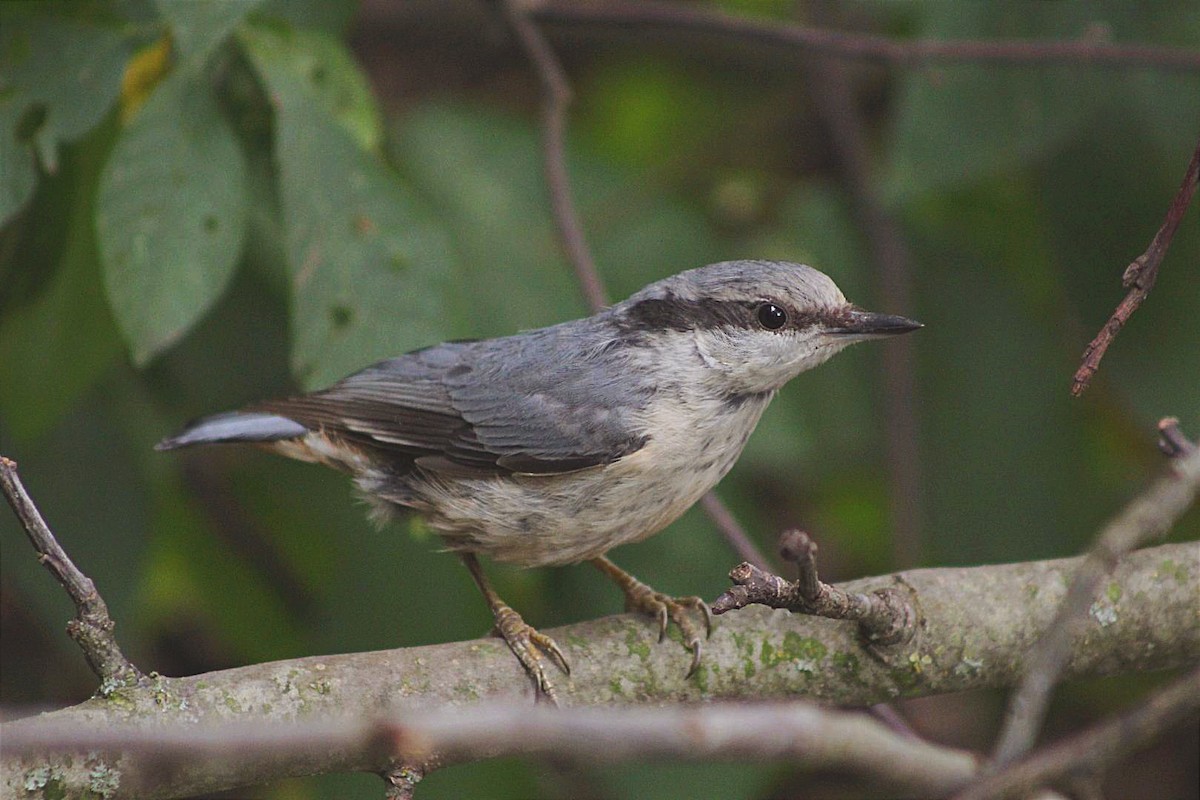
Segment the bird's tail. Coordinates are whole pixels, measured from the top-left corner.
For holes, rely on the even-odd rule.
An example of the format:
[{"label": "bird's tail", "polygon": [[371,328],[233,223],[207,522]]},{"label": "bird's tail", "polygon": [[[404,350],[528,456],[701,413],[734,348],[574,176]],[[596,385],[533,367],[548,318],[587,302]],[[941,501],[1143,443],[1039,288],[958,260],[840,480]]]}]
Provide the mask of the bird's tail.
[{"label": "bird's tail", "polygon": [[168,450],[201,444],[247,442],[272,442],[300,438],[309,433],[308,428],[288,418],[270,413],[234,411],[208,416],[192,422],[179,433],[164,439],[155,446],[155,450]]}]

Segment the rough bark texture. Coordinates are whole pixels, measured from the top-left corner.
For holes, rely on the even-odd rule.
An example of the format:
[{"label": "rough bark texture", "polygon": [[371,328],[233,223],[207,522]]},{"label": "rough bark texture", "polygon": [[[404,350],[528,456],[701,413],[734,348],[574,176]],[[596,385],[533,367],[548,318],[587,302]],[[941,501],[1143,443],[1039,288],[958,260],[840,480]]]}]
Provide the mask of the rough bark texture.
[{"label": "rough bark texture", "polygon": [[[1051,619],[1081,558],[983,567],[917,570],[843,584],[846,590],[863,592],[891,586],[911,595],[921,616],[916,636],[904,645],[885,647],[862,645],[852,623],[800,616],[782,610],[746,609],[720,618],[696,675],[684,680],[690,654],[676,642],[656,643],[656,624],[645,618],[620,615],[548,631],[561,645],[574,668],[570,679],[562,678],[558,695],[563,706],[800,696],[845,705],[866,705],[902,696],[918,696],[973,688],[1011,686],[1019,679],[1024,657]],[[177,726],[232,720],[274,722],[348,713],[371,719],[386,711],[402,717],[432,706],[462,706],[486,700],[533,699],[533,688],[501,640],[486,639],[409,649],[294,659],[181,678],[156,678],[149,687],[121,688],[78,705],[5,725],[7,734],[48,723],[103,728],[118,723]],[[1067,668],[1066,678],[1183,666],[1200,661],[1200,542],[1159,546],[1132,554],[1119,566],[1092,607]],[[17,798],[78,796],[167,797],[207,792],[289,776],[384,768],[387,759],[374,747],[263,757],[248,749],[227,759],[140,766],[129,757],[96,754],[3,759],[2,796]]]}]

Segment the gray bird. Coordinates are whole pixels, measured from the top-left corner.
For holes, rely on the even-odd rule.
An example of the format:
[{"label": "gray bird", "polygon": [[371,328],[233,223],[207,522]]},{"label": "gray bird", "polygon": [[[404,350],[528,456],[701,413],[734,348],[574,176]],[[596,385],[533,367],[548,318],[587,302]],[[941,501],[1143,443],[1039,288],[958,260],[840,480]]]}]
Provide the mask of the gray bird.
[{"label": "gray bird", "polygon": [[709,629],[709,609],[699,597],[671,598],[651,589],[604,557],[610,548],[649,537],[679,517],[731,469],[772,397],[785,383],[853,343],[912,331],[922,325],[904,317],[865,312],[850,304],[830,278],[809,266],[771,261],[731,261],[706,266],[663,279],[593,316],[501,338],[439,344],[374,364],[325,389],[201,419],[156,447],[163,450],[208,443],[253,442],[292,458],[324,464],[348,473],[382,518],[400,509],[416,509],[464,561],[491,608],[498,631],[547,698],[556,694],[543,663],[548,654],[568,674],[568,663],[553,640],[530,626],[495,594],[476,555],[528,567],[591,562],[621,586],[630,609],[656,615],[663,633],[670,619],[679,626],[697,667],[702,649],[699,629],[686,612],[700,613]]}]

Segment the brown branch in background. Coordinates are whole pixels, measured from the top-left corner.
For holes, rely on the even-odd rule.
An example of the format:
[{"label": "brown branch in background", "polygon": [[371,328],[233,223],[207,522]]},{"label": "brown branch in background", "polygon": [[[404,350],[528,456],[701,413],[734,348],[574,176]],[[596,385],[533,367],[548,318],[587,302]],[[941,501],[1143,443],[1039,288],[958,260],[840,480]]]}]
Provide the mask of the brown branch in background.
[{"label": "brown branch in background", "polygon": [[76,607],[77,617],[67,623],[67,631],[80,647],[91,669],[102,681],[101,691],[138,683],[144,676],[122,653],[113,633],[115,626],[107,607],[91,579],[79,570],[59,544],[21,482],[15,462],[0,455],[0,487],[38,554],[38,559],[65,589]]},{"label": "brown branch in background", "polygon": [[[1188,454],[1172,459],[1169,471],[1135,499],[1104,528],[1076,573],[1051,625],[1036,643],[1027,661],[1023,678],[1009,703],[1004,727],[995,751],[995,762],[1001,766],[1008,765],[1023,756],[1034,743],[1042,724],[1052,689],[1060,677],[1101,585],[1124,556],[1165,532],[1192,504],[1200,487],[1200,451],[1193,446]],[[1175,428],[1165,420],[1164,429]]]},{"label": "brown branch in background", "polygon": [[[503,0],[502,7],[527,57],[537,70],[542,89],[543,161],[553,214],[560,237],[590,309],[595,313],[607,305],[606,292],[587,245],[571,194],[565,152],[566,111],[571,99],[571,90],[562,67],[550,45],[529,16],[530,3],[520,0]],[[722,535],[739,556],[748,561],[765,566],[767,562],[740,525],[716,495],[710,491],[703,499],[702,506]]]},{"label": "brown branch in background", "polygon": [[1154,741],[1177,725],[1200,722],[1200,669],[1196,669],[1161,689],[1136,708],[1102,722],[1091,729],[1044,748],[1000,771],[992,773],[969,786],[955,800],[989,800],[1024,797],[1039,787],[1079,777],[1089,777]]},{"label": "brown branch in background", "polygon": [[543,163],[553,213],[563,245],[589,307],[594,313],[607,305],[606,293],[587,245],[572,197],[565,155],[566,110],[572,99],[572,93],[564,71],[549,43],[524,11],[520,0],[503,0],[502,5],[509,22],[530,62],[535,66],[542,88]]},{"label": "brown branch in background", "polygon": [[1073,377],[1071,391],[1074,396],[1079,397],[1087,388],[1109,346],[1133,314],[1142,304],[1155,284],[1160,265],[1200,181],[1200,141],[1198,141],[1181,185],[1168,210],[1164,221],[1147,249],[1128,266],[1122,276],[1122,285],[1128,292],[1098,334],[1085,349],[1080,365]]},{"label": "brown branch in background", "polygon": [[739,557],[761,569],[768,570],[771,566],[765,555],[757,547],[726,505],[714,491],[710,491],[700,500],[700,505]]},{"label": "brown branch in background", "polygon": [[1172,71],[1200,71],[1200,53],[1196,49],[1110,43],[1094,37],[1068,41],[1017,40],[987,41],[963,40],[905,40],[738,17],[692,4],[657,2],[653,0],[607,0],[602,3],[586,0],[526,0],[527,13],[542,22],[591,28],[606,26],[657,33],[712,35],[756,44],[785,47],[813,54],[874,61],[905,66],[920,66],[932,63],[985,63],[1015,66],[1035,64],[1085,65],[1101,67],[1143,66]]},{"label": "brown branch in background", "polygon": [[197,500],[197,506],[211,524],[209,528],[222,543],[265,581],[282,602],[288,613],[305,622],[312,620],[314,605],[313,592],[286,558],[270,535],[236,500],[225,469],[217,467],[213,456],[184,458],[182,466],[187,491]]},{"label": "brown branch in background", "polygon": [[[853,88],[845,64],[827,59],[813,59],[808,86],[842,170],[859,228],[866,240],[875,266],[875,287],[880,300],[903,313],[911,313],[914,305],[912,261],[901,226],[886,210],[874,186],[865,124],[854,98]],[[889,344],[883,359],[885,461],[888,478],[888,510],[894,567],[904,569],[920,564],[923,554],[920,441],[913,338],[899,337]]]},{"label": "brown branch in background", "polygon": [[764,571],[748,563],[742,563],[730,571],[730,578],[736,585],[718,597],[711,605],[713,614],[720,614],[752,604],[759,604],[832,619],[850,620],[858,623],[860,631],[867,642],[884,645],[901,644],[910,640],[918,622],[916,610],[901,592],[893,588],[879,589],[869,594],[848,592],[819,580],[815,564],[816,544],[806,532],[790,529],[781,536],[780,546],[781,556],[787,561],[797,564],[799,575],[794,583]]}]

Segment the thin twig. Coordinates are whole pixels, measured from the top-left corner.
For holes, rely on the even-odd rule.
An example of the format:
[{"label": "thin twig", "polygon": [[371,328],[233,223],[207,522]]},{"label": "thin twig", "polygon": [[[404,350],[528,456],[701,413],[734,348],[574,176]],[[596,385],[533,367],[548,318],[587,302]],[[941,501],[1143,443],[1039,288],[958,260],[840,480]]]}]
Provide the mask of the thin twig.
[{"label": "thin twig", "polygon": [[[877,293],[881,300],[909,313],[914,304],[912,261],[903,231],[894,217],[885,210],[872,179],[872,171],[863,118],[854,100],[852,86],[844,63],[827,59],[814,59],[808,86],[838,158],[860,230],[866,240],[875,266]],[[884,436],[893,563],[898,568],[909,568],[921,563],[923,548],[922,534],[921,469],[914,345],[910,337],[899,337],[890,343],[883,364],[883,401],[886,411]]]},{"label": "thin twig", "polygon": [[1187,455],[1173,459],[1168,472],[1132,501],[1100,534],[1075,575],[1051,625],[1037,642],[1027,662],[1023,679],[1010,700],[1003,729],[995,751],[995,763],[1004,766],[1023,756],[1033,744],[1041,727],[1051,691],[1059,679],[1101,584],[1124,556],[1166,531],[1191,505],[1200,487],[1200,451],[1195,450]]},{"label": "thin twig", "polygon": [[769,562],[715,491],[710,491],[700,500],[700,505],[735,552],[737,556],[763,570],[768,570],[771,566]]},{"label": "thin twig", "polygon": [[214,460],[203,458],[190,458],[183,461],[183,471],[188,493],[193,493],[198,501],[197,506],[211,523],[209,529],[270,586],[289,614],[303,621],[310,621],[313,615],[314,599],[313,591],[288,562],[267,531],[248,514],[244,506],[237,502],[226,480],[224,471],[215,467]]},{"label": "thin twig", "polygon": [[142,675],[120,650],[113,633],[115,626],[107,607],[91,579],[79,570],[59,544],[21,482],[15,461],[0,455],[0,485],[9,504],[19,519],[30,541],[39,554],[38,559],[64,588],[76,607],[76,618],[68,622],[67,631],[80,647],[91,669],[101,680],[101,690],[106,691],[122,686],[133,685],[142,679]]},{"label": "thin twig", "polygon": [[[520,0],[503,0],[502,7],[528,59],[537,71],[542,90],[543,162],[552,210],[561,241],[588,304],[593,312],[601,310],[608,302],[604,287],[587,244],[570,189],[565,146],[566,113],[572,94],[566,75],[552,48],[529,15],[529,4]],[[722,535],[742,559],[765,566],[767,562],[740,525],[716,495],[710,491],[702,500],[702,506]]]},{"label": "thin twig", "polygon": [[850,592],[820,581],[815,566],[816,543],[805,532],[791,529],[781,536],[781,554],[785,560],[796,563],[800,572],[797,581],[791,582],[744,562],[731,570],[730,578],[736,585],[718,597],[711,605],[713,614],[720,614],[752,604],[759,604],[832,619],[850,620],[857,623],[864,638],[871,643],[884,645],[903,644],[910,640],[918,623],[918,615],[911,603],[900,591],[889,587],[868,593]]},{"label": "thin twig", "polygon": [[756,44],[778,46],[815,54],[882,62],[903,66],[920,66],[932,63],[986,63],[1014,66],[1034,64],[1085,65],[1101,67],[1143,66],[1172,71],[1200,71],[1200,53],[1196,49],[1129,44],[1114,44],[1093,38],[1065,41],[1023,40],[978,41],[974,40],[901,40],[880,36],[831,30],[739,17],[691,4],[646,1],[608,0],[602,3],[579,0],[527,0],[528,13],[542,22],[594,28],[602,25],[628,30],[640,29],[656,33],[699,33]]},{"label": "thin twig", "polygon": [[1025,797],[1035,788],[1070,779],[1075,776],[1086,777],[1113,765],[1121,757],[1141,749],[1174,727],[1189,721],[1200,721],[1200,669],[1196,669],[1160,690],[1138,707],[1107,720],[1084,732],[1042,749],[1026,758],[981,779],[957,796],[954,800],[980,800],[1011,797]]},{"label": "thin twig", "polygon": [[1071,393],[1079,397],[1087,388],[1109,346],[1133,314],[1142,304],[1155,284],[1160,266],[1184,214],[1200,182],[1200,141],[1198,141],[1181,185],[1168,210],[1164,221],[1146,250],[1127,267],[1122,277],[1122,283],[1128,292],[1098,334],[1085,349],[1080,365],[1073,377]]},{"label": "thin twig", "polygon": [[511,26],[528,58],[536,69],[542,88],[543,165],[553,213],[564,249],[576,275],[585,298],[592,311],[598,311],[607,305],[606,294],[586,241],[572,196],[565,154],[566,112],[573,96],[564,71],[555,53],[539,29],[526,14],[519,0],[503,0],[502,5]]}]

